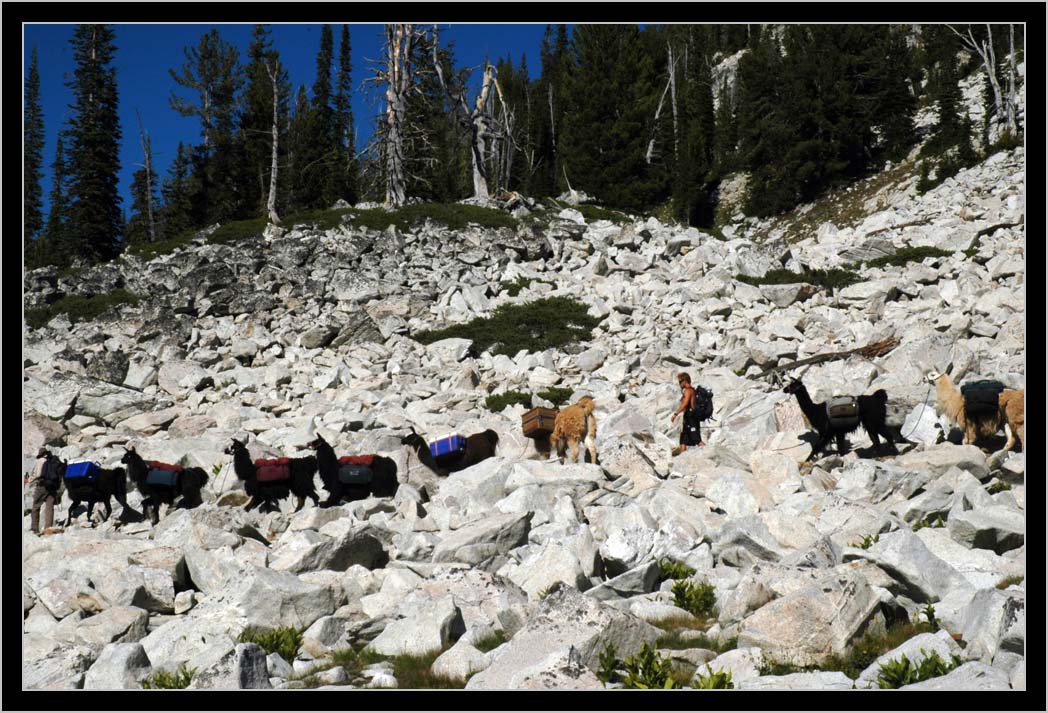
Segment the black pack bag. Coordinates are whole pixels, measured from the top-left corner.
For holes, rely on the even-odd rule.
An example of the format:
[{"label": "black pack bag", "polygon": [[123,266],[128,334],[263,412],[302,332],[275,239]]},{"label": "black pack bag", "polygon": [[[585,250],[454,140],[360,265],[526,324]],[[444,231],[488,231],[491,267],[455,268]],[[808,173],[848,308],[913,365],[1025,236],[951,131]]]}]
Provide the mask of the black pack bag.
[{"label": "black pack bag", "polygon": [[994,380],[980,380],[962,385],[960,390],[964,401],[966,416],[983,416],[999,412],[999,394],[1007,388],[1002,382]]},{"label": "black pack bag", "polygon": [[707,420],[712,417],[714,408],[713,403],[713,392],[705,387],[698,385],[694,387],[695,391],[695,410],[696,416],[699,421]]},{"label": "black pack bag", "polygon": [[826,405],[827,416],[831,425],[838,428],[844,428],[856,426],[860,420],[858,402],[856,398],[851,396],[842,396],[830,399]]},{"label": "black pack bag", "polygon": [[57,491],[61,485],[62,479],[61,467],[59,459],[53,456],[49,456],[45,460],[40,479],[41,485],[47,490],[51,492]]}]

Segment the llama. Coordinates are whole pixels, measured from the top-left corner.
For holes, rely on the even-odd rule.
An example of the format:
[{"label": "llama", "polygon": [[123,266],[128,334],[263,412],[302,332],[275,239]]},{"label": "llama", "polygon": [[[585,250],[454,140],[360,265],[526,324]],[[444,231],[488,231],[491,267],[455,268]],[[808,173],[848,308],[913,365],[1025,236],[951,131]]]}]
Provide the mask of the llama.
[{"label": "llama", "polygon": [[136,451],[133,446],[126,446],[121,462],[127,466],[127,472],[135,486],[144,497],[143,510],[154,526],[159,522],[159,507],[161,503],[166,504],[169,509],[173,507],[176,498],[180,498],[178,507],[192,509],[203,503],[201,491],[208,481],[208,475],[202,468],[196,467],[184,468],[180,473],[175,486],[147,482],[147,477],[151,468]]},{"label": "llama", "polygon": [[422,463],[439,476],[446,476],[451,472],[456,472],[462,470],[492,457],[496,454],[499,437],[495,431],[491,429],[466,437],[466,450],[457,462],[441,466],[437,464],[431,453],[427,442],[411,428],[411,433],[401,438],[401,443],[412,449]]},{"label": "llama", "polygon": [[358,485],[342,483],[339,478],[339,461],[333,448],[319,434],[307,446],[317,452],[317,466],[324,488],[330,495],[321,507],[329,507],[338,503],[344,498],[350,501],[363,499],[371,495],[382,497],[393,497],[399,486],[396,463],[392,459],[376,455],[372,457],[371,467],[373,474],[372,483],[365,485]]},{"label": "llama", "polygon": [[940,409],[952,423],[964,431],[963,445],[973,445],[976,441],[992,437],[999,431],[1004,420],[1001,409],[981,415],[970,417],[966,412],[964,397],[947,373],[931,372],[926,379],[935,385],[937,400]]},{"label": "llama", "polygon": [[294,494],[298,500],[295,512],[300,511],[304,506],[306,497],[310,498],[315,506],[319,506],[319,498],[314,486],[314,476],[317,471],[317,458],[313,456],[289,459],[289,478],[285,480],[264,482],[258,481],[256,463],[252,462],[245,443],[234,438],[224,452],[233,456],[234,471],[239,479],[245,481],[245,490],[250,498],[244,509],[249,511],[261,503],[263,512],[277,509],[276,502]]},{"label": "llama", "polygon": [[591,463],[597,464],[596,435],[596,420],[593,414],[595,403],[592,397],[584,396],[578,402],[559,411],[554,422],[554,429],[550,439],[555,446],[561,463],[565,462],[567,446],[571,448],[573,462],[578,463],[579,452],[578,443],[583,439],[590,456]]},{"label": "llama", "polygon": [[1018,438],[1021,452],[1025,449],[1025,429],[1024,406],[1025,391],[1008,389],[999,394],[1000,418],[1004,424],[1008,440],[1004,450],[1010,451]]},{"label": "llama", "polygon": [[[73,511],[80,506],[82,500],[87,502],[87,521],[92,524],[92,516],[96,503],[101,503],[104,507],[105,512],[101,522],[107,521],[113,511],[109,499],[115,496],[116,500],[126,511],[129,507],[126,499],[127,487],[127,476],[124,468],[118,467],[113,469],[102,468],[97,479],[92,482],[85,479],[65,479],[64,483],[69,496],[72,502],[68,510],[65,526],[69,526],[73,516]],[[64,461],[60,467],[64,470],[66,465]]]},{"label": "llama", "polygon": [[858,420],[850,425],[832,423],[827,412],[826,403],[813,403],[805,386],[800,379],[795,379],[784,387],[784,392],[795,396],[802,411],[814,430],[819,434],[819,440],[808,456],[809,460],[819,452],[825,449],[831,440],[836,440],[838,453],[843,455],[847,445],[846,436],[857,429],[861,424],[871,440],[877,453],[882,449],[879,436],[883,436],[887,444],[893,451],[897,452],[894,439],[886,423],[887,417],[887,394],[884,389],[880,389],[869,395],[861,395],[856,398],[858,409]]}]

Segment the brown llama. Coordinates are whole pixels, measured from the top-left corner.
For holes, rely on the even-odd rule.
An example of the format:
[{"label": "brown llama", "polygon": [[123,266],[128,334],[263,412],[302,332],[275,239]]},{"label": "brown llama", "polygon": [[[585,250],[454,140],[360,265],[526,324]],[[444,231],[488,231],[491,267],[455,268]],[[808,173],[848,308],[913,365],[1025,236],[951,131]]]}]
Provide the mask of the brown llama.
[{"label": "brown llama", "polygon": [[1021,451],[1025,451],[1025,421],[1024,414],[1025,390],[1013,390],[1009,389],[1004,391],[999,395],[1000,417],[1004,425],[1008,440],[1004,450],[1011,450],[1018,436]]},{"label": "brown llama", "polygon": [[955,425],[964,431],[963,445],[973,445],[976,441],[992,437],[1000,430],[1003,419],[1000,411],[971,417],[966,413],[964,396],[954,383],[948,374],[933,372],[927,376],[927,380],[935,385],[938,405],[943,414]]},{"label": "brown llama", "polygon": [[561,463],[565,461],[567,447],[571,448],[573,462],[577,463],[579,455],[579,441],[583,440],[590,457],[591,463],[597,464],[596,435],[597,424],[593,412],[596,404],[591,396],[583,396],[578,402],[559,411],[554,422],[554,430],[550,437],[551,443],[555,445]]}]

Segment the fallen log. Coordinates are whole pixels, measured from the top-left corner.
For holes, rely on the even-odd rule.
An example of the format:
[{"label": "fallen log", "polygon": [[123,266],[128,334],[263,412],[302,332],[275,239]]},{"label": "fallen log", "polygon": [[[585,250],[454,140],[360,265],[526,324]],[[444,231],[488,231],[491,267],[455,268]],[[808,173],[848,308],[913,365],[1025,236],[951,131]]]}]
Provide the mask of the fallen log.
[{"label": "fallen log", "polygon": [[861,347],[844,351],[818,354],[804,359],[773,367],[764,371],[757,375],[760,378],[776,372],[790,370],[798,367],[844,359],[850,356],[858,354],[867,358],[872,358],[886,354],[899,345],[900,340],[894,337],[893,337]]}]

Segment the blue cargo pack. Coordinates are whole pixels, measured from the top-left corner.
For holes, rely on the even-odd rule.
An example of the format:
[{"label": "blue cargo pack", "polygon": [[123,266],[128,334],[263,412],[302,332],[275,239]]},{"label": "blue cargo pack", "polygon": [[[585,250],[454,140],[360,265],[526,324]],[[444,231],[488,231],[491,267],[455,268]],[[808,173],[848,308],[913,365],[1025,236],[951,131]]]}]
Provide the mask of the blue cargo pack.
[{"label": "blue cargo pack", "polygon": [[373,478],[373,470],[369,467],[362,465],[350,465],[341,465],[339,469],[339,481],[344,484],[353,485],[365,485],[371,483]]},{"label": "blue cargo pack", "polygon": [[151,469],[147,474],[146,483],[150,485],[155,485],[175,488],[178,484],[179,471],[159,469]]},{"label": "blue cargo pack", "polygon": [[466,448],[466,438],[456,433],[452,433],[437,439],[429,443],[430,452],[433,457],[438,463],[453,462],[464,455]]},{"label": "blue cargo pack", "polygon": [[65,473],[65,479],[80,482],[92,482],[96,481],[101,473],[101,466],[97,463],[86,461],[84,462],[72,463],[68,464]]}]

